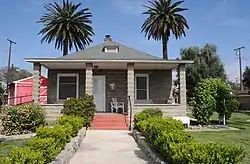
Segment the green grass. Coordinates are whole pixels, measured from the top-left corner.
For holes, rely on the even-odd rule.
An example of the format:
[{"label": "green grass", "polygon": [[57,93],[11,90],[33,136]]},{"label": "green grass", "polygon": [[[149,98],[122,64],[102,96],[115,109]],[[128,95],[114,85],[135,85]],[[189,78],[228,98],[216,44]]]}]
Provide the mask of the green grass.
[{"label": "green grass", "polygon": [[0,143],[0,161],[1,159],[2,158],[8,156],[12,151],[14,148],[18,147],[22,147],[26,146],[29,140],[30,139],[24,139],[26,140],[21,140],[9,141],[5,141]]},{"label": "green grass", "polygon": [[[203,142],[208,142],[212,141],[226,144],[231,145],[240,146],[244,146],[245,149],[247,153],[247,156],[243,163],[245,164],[249,164],[250,162],[250,122],[246,121],[249,120],[250,120],[250,114],[234,113],[233,112],[232,118],[228,121],[228,125],[233,127],[240,128],[240,130],[238,131],[229,131],[209,132],[193,132],[193,136],[199,140]],[[211,118],[216,119],[218,115],[215,115]]]}]

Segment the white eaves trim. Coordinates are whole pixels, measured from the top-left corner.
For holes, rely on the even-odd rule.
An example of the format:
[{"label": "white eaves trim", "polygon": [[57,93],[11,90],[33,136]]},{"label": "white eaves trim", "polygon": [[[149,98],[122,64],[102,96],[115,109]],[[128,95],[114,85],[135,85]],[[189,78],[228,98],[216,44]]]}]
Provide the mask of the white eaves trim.
[{"label": "white eaves trim", "polygon": [[73,63],[77,63],[81,62],[90,63],[94,62],[99,63],[110,63],[114,62],[127,63],[151,63],[174,64],[191,64],[195,62],[191,60],[70,60],[62,59],[64,60],[58,59],[48,59],[30,58],[26,58],[25,60],[26,62],[37,63],[35,62],[42,63],[69,63],[67,62]]}]

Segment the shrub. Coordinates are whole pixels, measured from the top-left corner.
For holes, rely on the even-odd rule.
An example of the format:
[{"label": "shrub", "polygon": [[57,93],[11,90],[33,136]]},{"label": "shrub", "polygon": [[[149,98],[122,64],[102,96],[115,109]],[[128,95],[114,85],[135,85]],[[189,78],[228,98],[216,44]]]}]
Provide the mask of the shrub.
[{"label": "shrub", "polygon": [[157,117],[150,117],[147,119],[145,119],[137,123],[137,127],[146,135],[148,134],[146,133],[151,133],[152,131],[150,130],[156,130],[160,131],[165,130],[169,131],[172,130],[184,130],[184,128],[183,124],[179,121],[175,120],[171,118]]},{"label": "shrub", "polygon": [[[227,99],[230,101],[226,101],[226,109],[225,114],[226,120],[229,120],[231,117],[233,112],[237,110],[239,110],[240,103],[239,102],[236,98],[230,98],[232,99]],[[223,116],[223,111],[222,114]]]},{"label": "shrub", "polygon": [[147,125],[144,133],[147,138],[151,139],[151,137],[153,137],[158,136],[156,135],[160,133],[158,132],[167,131],[173,131],[177,130],[182,131],[184,130],[184,127],[181,122],[175,120],[171,118],[163,118],[153,117],[143,121],[147,121],[148,123]]},{"label": "shrub", "polygon": [[224,114],[226,115],[226,119],[230,119],[232,111],[237,107],[234,106],[233,108],[231,107],[232,103],[236,103],[230,94],[231,90],[232,91],[228,84],[223,81],[220,79],[215,78],[211,78],[209,79],[203,79],[198,85],[196,89],[195,96],[192,100],[191,104],[193,105],[192,112],[193,116],[196,118],[198,123],[202,125],[207,125],[210,121],[210,119],[214,112],[217,112],[221,118]]},{"label": "shrub", "polygon": [[92,121],[94,114],[96,110],[94,102],[94,100],[93,96],[85,95],[84,98],[80,98],[80,99],[73,98],[64,102],[64,108],[62,109],[62,113],[65,115],[69,115],[82,117],[86,119],[87,126],[89,126],[91,121]]},{"label": "shrub", "polygon": [[45,111],[41,106],[35,105],[23,105],[21,106],[10,107],[8,108],[3,112],[2,120],[3,132],[7,135],[12,135],[23,134],[33,132],[35,132],[35,129],[40,126],[45,124]]},{"label": "shrub", "polygon": [[56,138],[43,138],[35,137],[35,138],[31,140],[28,144],[31,148],[33,150],[41,152],[45,160],[45,163],[48,163],[53,159],[60,153],[63,148],[62,145],[58,144],[58,142],[54,139]]},{"label": "shrub", "polygon": [[137,128],[137,123],[141,121],[145,120],[151,117],[161,117],[163,116],[163,112],[161,110],[157,109],[147,109],[143,110],[143,111],[139,113],[134,116],[134,120],[135,128]]},{"label": "shrub", "polygon": [[216,143],[208,143],[188,142],[190,143],[185,142],[184,143],[176,144],[171,145],[171,155],[172,153],[171,163],[175,164],[184,163],[182,164],[197,163],[206,163],[227,164],[236,164],[241,163],[245,156],[245,152],[243,148],[241,147],[238,148],[233,146],[227,146]]},{"label": "shrub", "polygon": [[1,163],[6,164],[45,164],[45,160],[46,161],[43,156],[43,153],[41,151],[37,151],[33,150],[29,147],[24,147],[26,148],[18,148],[14,149],[10,155],[2,160]]},{"label": "shrub", "polygon": [[63,146],[68,142],[70,141],[73,135],[73,129],[71,125],[56,125],[53,127],[49,127],[47,126],[43,127],[39,127],[36,132],[36,136],[40,138],[54,138],[56,142],[57,142],[61,145],[60,146],[64,145]]},{"label": "shrub", "polygon": [[146,120],[139,122],[138,126],[142,129],[143,129],[143,133],[148,140],[152,145],[152,146],[156,147],[159,152],[165,151],[165,149],[168,149],[170,144],[174,143],[178,143],[190,141],[192,140],[192,138],[189,134],[189,133],[184,132],[184,127],[181,122],[174,120],[170,118],[163,118],[153,117]]},{"label": "shrub", "polygon": [[76,136],[80,128],[81,129],[83,127],[85,122],[84,118],[80,117],[72,116],[61,116],[61,117],[57,119],[57,124],[62,125],[71,125],[73,130],[72,132],[74,137],[75,136]]},{"label": "shrub", "polygon": [[72,137],[74,137],[77,133],[79,129],[83,127],[85,121],[82,117],[70,116],[61,116],[57,121],[56,125],[53,127],[46,126],[37,128],[36,131],[36,137],[33,138],[28,144],[25,148],[19,149],[14,150],[9,156],[3,159],[2,163],[7,164],[17,163],[20,164],[42,164],[49,163],[63,150],[66,143],[70,141]]},{"label": "shrub", "polygon": [[[200,143],[196,140],[188,133],[184,131],[184,127],[181,122],[175,120],[170,118],[156,117],[149,117],[136,123],[136,125],[145,137],[149,143],[160,155],[167,163],[178,164],[187,164],[206,163],[229,164],[233,163],[236,164],[241,162],[245,156],[245,152],[242,147],[226,146],[220,144],[214,143]],[[139,115],[145,112],[142,112],[137,115]]]}]

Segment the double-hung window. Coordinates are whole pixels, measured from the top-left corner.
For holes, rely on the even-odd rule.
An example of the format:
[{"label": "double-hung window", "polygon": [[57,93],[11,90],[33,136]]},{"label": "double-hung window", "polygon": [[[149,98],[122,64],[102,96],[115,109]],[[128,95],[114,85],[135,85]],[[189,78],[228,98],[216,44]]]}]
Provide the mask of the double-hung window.
[{"label": "double-hung window", "polygon": [[136,100],[148,100],[149,98],[149,79],[148,74],[136,74],[135,77],[135,90]]},{"label": "double-hung window", "polygon": [[66,100],[68,98],[78,98],[78,78],[79,80],[78,74],[61,74],[59,73],[57,77],[57,99],[60,100]]}]

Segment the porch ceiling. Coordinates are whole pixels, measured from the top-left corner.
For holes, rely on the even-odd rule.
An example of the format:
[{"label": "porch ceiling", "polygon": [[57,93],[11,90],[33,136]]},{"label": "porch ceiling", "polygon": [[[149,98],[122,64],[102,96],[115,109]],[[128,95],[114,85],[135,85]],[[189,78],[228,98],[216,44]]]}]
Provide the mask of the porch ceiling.
[{"label": "porch ceiling", "polygon": [[193,61],[173,60],[44,60],[38,60],[26,59],[27,62],[35,63],[39,63],[43,66],[50,69],[85,69],[86,67],[86,63],[93,63],[94,67],[96,67],[99,69],[127,69],[127,64],[130,63],[135,63],[135,69],[148,70],[171,69],[175,68],[180,64],[189,64],[193,63]]}]

